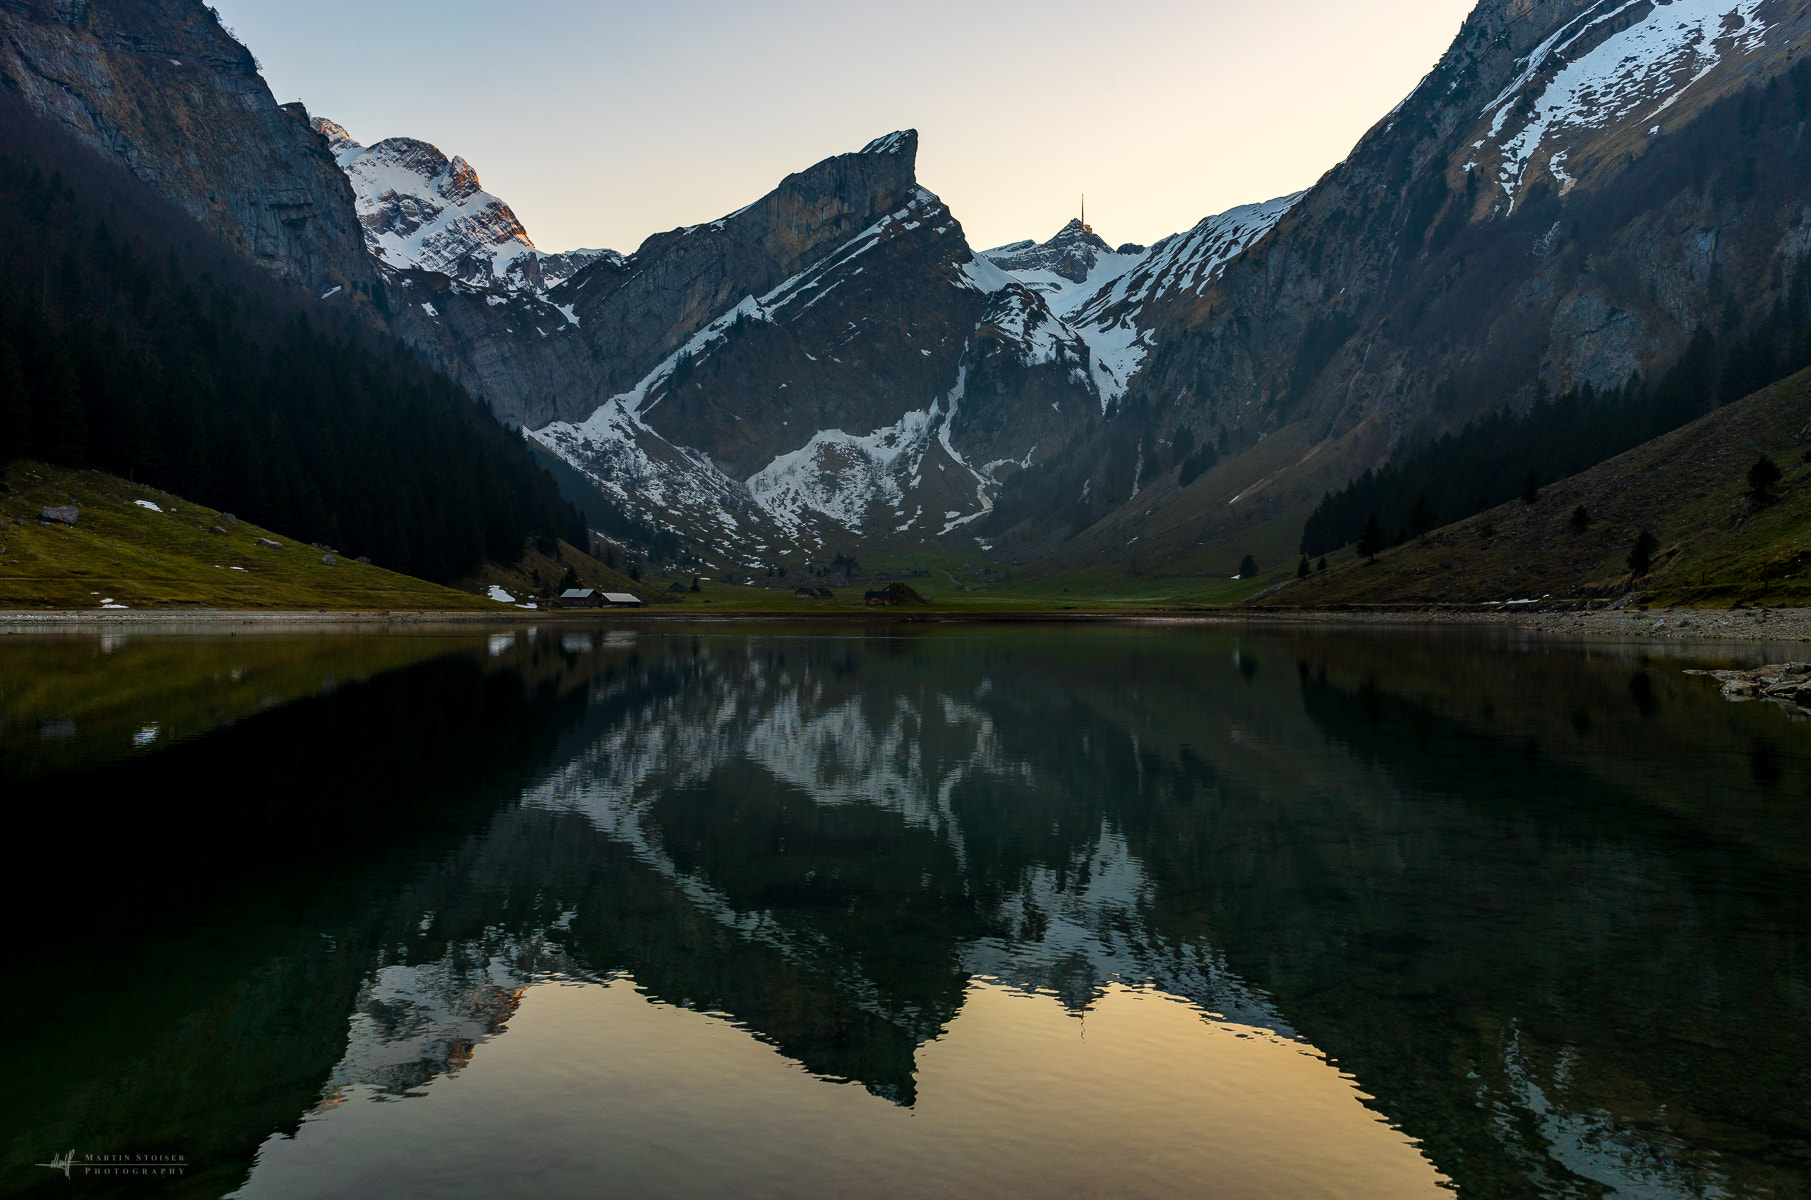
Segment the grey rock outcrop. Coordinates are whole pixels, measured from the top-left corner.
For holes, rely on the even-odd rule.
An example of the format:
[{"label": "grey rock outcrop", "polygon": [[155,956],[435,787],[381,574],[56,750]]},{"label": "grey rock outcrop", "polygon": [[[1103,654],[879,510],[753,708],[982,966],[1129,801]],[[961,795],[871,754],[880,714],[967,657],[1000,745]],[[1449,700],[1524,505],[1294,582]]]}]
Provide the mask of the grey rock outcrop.
[{"label": "grey rock outcrop", "polygon": [[949,208],[915,181],[916,133],[904,130],[785,178],[772,193],[721,220],[653,236],[627,259],[594,262],[544,299],[477,291],[423,272],[405,276],[406,316],[419,337],[444,336],[496,411],[594,481],[618,506],[744,564],[837,537],[931,539],[955,534],[987,511],[1002,480],[1101,420],[1089,346],[1053,316],[1041,297],[973,253]]},{"label": "grey rock outcrop", "polygon": [[78,523],[79,515],[79,509],[75,506],[48,506],[41,509],[40,518],[43,522],[73,526]]},{"label": "grey rock outcrop", "polygon": [[250,52],[225,30],[212,10],[193,0],[83,0],[79,3],[22,0],[0,6],[0,85],[104,154],[114,157],[266,269],[320,291],[372,282],[376,275],[354,215],[351,188],[300,105],[277,105]]},{"label": "grey rock outcrop", "polygon": [[1811,716],[1811,663],[1785,663],[1768,665],[1748,670],[1687,670],[1684,674],[1710,677],[1716,680],[1724,697],[1733,701],[1762,700],[1774,702],[1798,716]]},{"label": "grey rock outcrop", "polygon": [[[1074,218],[1049,240],[1041,244],[1025,241],[987,251],[986,256],[1003,270],[1010,272],[1044,270],[1075,283],[1086,281],[1101,256],[1116,251],[1079,219]],[[1141,253],[1144,247],[1126,248],[1133,253]]]}]

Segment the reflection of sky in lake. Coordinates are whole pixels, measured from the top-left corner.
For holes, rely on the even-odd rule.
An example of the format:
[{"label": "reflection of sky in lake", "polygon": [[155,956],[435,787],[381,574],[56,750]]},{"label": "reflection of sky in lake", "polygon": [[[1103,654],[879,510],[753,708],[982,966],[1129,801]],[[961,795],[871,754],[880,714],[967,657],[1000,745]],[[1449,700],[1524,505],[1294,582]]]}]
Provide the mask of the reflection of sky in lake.
[{"label": "reflection of sky in lake", "polygon": [[1219,1197],[1411,1197],[1440,1195],[1439,1175],[1413,1145],[1364,1106],[1351,1082],[1312,1050],[1259,1029],[1203,1021],[1197,1010],[1154,991],[1108,987],[1082,1016],[1049,997],[978,979],[966,989],[959,1016],[918,1054],[917,1101],[907,1110],[857,1088],[828,1085],[726,1021],[653,1000],[623,976],[610,982],[536,986],[508,1009],[508,1034],[483,1047],[457,1076],[427,1083],[407,1103],[372,1104],[384,1085],[343,1085],[294,1137],[268,1142],[243,1197],[371,1193],[405,1190],[419,1196],[501,1193],[529,1183],[536,1195],[844,1195],[883,1196],[1196,1194],[1208,1182]]}]

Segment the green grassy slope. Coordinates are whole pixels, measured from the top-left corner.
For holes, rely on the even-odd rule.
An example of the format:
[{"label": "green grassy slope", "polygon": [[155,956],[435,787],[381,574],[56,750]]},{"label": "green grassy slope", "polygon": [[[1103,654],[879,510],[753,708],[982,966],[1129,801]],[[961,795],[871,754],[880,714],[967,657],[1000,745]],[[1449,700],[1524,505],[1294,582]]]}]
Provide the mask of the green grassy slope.
[{"label": "green grassy slope", "polygon": [[[1542,491],[1535,505],[1511,502],[1384,552],[1370,565],[1343,549],[1329,571],[1264,597],[1260,604],[1283,607],[1452,603],[1620,595],[1635,589],[1660,603],[1807,603],[1811,596],[1811,468],[1805,461],[1811,426],[1811,372],[1803,372]],[[1747,496],[1746,471],[1764,453],[1785,472],[1772,504],[1758,505]],[[1638,581],[1631,577],[1625,559],[1643,528],[1659,540],[1652,572]],[[1571,516],[1582,505],[1593,519],[1583,531],[1572,526]]]},{"label": "green grassy slope", "polygon": [[[0,609],[99,609],[108,601],[133,609],[484,610],[501,607],[492,601],[345,558],[326,566],[322,551],[244,521],[226,523],[221,513],[99,471],[68,470],[20,460],[6,468],[0,504],[0,586]],[[75,527],[41,523],[42,508],[71,504],[81,511]],[[282,549],[257,546],[259,537],[278,541]],[[141,500],[156,504],[162,512],[140,507]]]}]

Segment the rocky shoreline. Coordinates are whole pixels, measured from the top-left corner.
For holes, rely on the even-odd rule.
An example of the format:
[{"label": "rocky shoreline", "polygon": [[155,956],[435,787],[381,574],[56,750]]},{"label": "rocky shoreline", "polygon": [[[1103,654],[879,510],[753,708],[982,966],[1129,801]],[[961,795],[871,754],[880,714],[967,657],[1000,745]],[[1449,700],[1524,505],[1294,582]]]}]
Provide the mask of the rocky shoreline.
[{"label": "rocky shoreline", "polygon": [[1798,662],[1771,664],[1748,670],[1687,670],[1685,674],[1711,677],[1717,680],[1724,697],[1732,701],[1764,700],[1775,703],[1796,716],[1811,716],[1811,664]]},{"label": "rocky shoreline", "polygon": [[1656,641],[1674,643],[1731,641],[1754,642],[1811,642],[1811,609],[1775,608],[1714,609],[1668,608],[1579,611],[1504,610],[1472,611],[1445,609],[1368,611],[1310,611],[1266,615],[1265,620],[1322,624],[1475,626],[1517,629],[1554,636]]},{"label": "rocky shoreline", "polygon": [[958,611],[877,609],[834,612],[644,610],[604,613],[597,611],[274,611],[256,610],[0,611],[0,633],[92,627],[243,627],[269,629],[317,626],[358,627],[526,624],[558,622],[669,623],[861,624],[902,622],[947,624],[1080,623],[1303,625],[1421,628],[1436,627],[1499,628],[1557,637],[1671,643],[1755,642],[1811,644],[1811,609],[1668,609],[1608,611],[1467,611],[1450,609],[1349,611],[1252,612],[1237,610]]}]

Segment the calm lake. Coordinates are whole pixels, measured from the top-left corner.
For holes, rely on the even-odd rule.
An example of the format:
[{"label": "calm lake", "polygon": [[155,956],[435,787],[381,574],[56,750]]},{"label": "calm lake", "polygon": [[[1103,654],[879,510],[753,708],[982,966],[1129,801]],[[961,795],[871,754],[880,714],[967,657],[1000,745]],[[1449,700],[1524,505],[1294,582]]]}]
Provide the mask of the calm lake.
[{"label": "calm lake", "polygon": [[6,1055],[3,1192],[51,1196],[782,1196],[1811,1197],[1811,725],[1770,704],[1732,704],[1685,668],[1811,658],[1811,647],[1580,645],[1494,632],[1190,626],[780,628],[563,624],[509,631],[0,635],[0,786],[11,827],[13,946],[1,967],[15,1035]]}]

